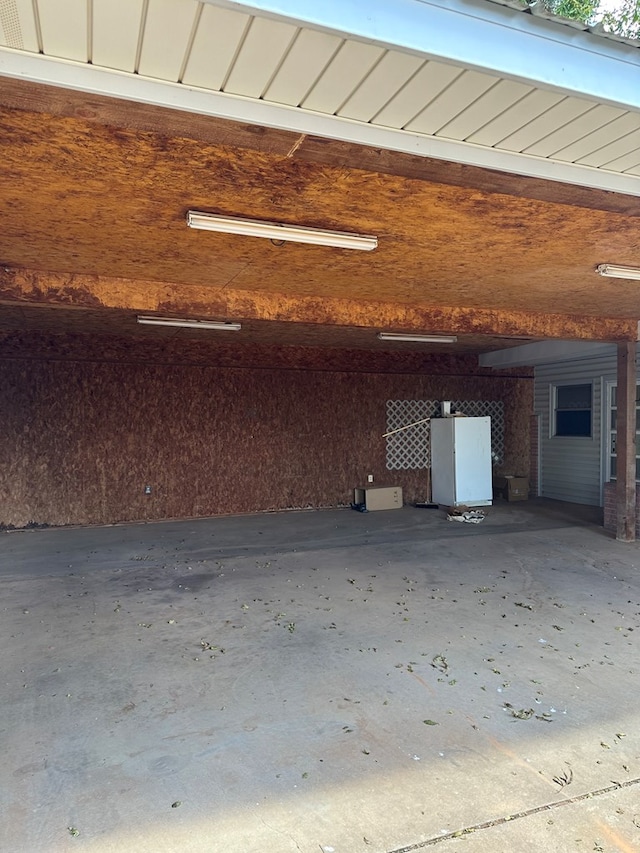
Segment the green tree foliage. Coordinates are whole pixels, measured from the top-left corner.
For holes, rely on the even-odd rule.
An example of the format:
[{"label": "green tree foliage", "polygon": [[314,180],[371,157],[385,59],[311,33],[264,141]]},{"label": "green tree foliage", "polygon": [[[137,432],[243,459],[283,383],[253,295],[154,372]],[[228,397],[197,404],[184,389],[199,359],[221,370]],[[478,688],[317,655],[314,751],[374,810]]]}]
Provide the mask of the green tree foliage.
[{"label": "green tree foliage", "polygon": [[604,28],[623,37],[640,39],[640,0],[621,0],[613,11],[608,11],[601,15],[599,13],[600,0],[542,0],[546,8],[555,15],[575,21],[580,21],[584,24],[593,24],[601,18]]},{"label": "green tree foliage", "polygon": [[568,19],[580,21],[584,23],[592,23],[599,5],[599,0],[544,0],[544,4],[547,9],[554,14]]},{"label": "green tree foliage", "polygon": [[600,0],[542,0],[546,8],[555,15],[589,24],[593,24],[601,18],[603,24],[606,29],[618,35],[630,38],[640,38],[640,0],[621,0],[615,10],[605,12],[601,17],[599,13]]},{"label": "green tree foliage", "polygon": [[612,32],[625,37],[640,39],[640,0],[623,0],[620,6],[613,12],[606,12],[603,17],[602,21],[605,27]]}]

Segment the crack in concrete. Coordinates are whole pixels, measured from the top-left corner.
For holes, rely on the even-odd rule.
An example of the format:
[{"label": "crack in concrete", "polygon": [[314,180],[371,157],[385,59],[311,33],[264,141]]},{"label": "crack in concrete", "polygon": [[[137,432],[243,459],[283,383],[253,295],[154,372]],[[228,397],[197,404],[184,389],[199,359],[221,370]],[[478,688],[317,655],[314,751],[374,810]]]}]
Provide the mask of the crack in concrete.
[{"label": "crack in concrete", "polygon": [[490,820],[457,830],[410,845],[388,851],[388,853],[412,853],[436,844],[468,835],[477,831],[499,826],[508,822],[531,816],[545,811],[549,811],[585,800],[590,799],[610,793],[614,791],[640,784],[640,777],[624,782],[615,782],[609,786],[555,802],[546,804],[503,817]]},{"label": "crack in concrete", "polygon": [[294,837],[288,831],[279,829],[279,828],[271,826],[263,817],[259,817],[264,826],[271,830],[280,834],[290,839],[296,847],[299,853],[303,853],[298,843]]}]

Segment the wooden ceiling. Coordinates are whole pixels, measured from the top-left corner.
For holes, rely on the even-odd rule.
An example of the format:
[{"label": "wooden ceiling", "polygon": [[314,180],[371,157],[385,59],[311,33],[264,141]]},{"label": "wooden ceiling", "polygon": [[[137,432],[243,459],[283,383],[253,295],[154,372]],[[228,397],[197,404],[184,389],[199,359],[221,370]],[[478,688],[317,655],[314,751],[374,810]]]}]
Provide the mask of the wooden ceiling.
[{"label": "wooden ceiling", "polygon": [[211,345],[260,345],[274,347],[287,346],[382,352],[390,349],[399,352],[475,354],[517,345],[534,339],[505,338],[476,335],[462,335],[456,344],[430,344],[403,342],[388,343],[378,339],[374,329],[334,325],[251,320],[243,323],[240,333],[222,332],[197,329],[143,325],[137,323],[136,314],[119,310],[63,308],[49,306],[22,306],[0,305],[0,340],[6,339],[15,332],[33,332],[53,334],[123,337],[133,341],[163,342],[168,341],[180,343],[195,342]]},{"label": "wooden ceiling", "polygon": [[[327,321],[318,329],[260,331],[258,322],[251,333],[298,343],[310,337],[328,346],[343,346],[345,329],[374,325],[375,305],[491,312],[514,312],[533,317],[567,315],[578,325],[583,317],[597,339],[599,318],[634,320],[640,317],[640,288],[636,282],[600,278],[593,269],[600,262],[640,266],[640,205],[637,199],[519,178],[330,143],[149,108],[3,81],[0,90],[0,153],[3,177],[0,187],[0,264],[6,267],[97,278],[127,280],[130,294],[104,325],[125,331],[147,282],[169,283],[189,294],[193,287],[211,294],[212,304],[223,295],[261,294],[265,299],[337,299],[368,307],[368,321],[347,323],[338,334]],[[291,244],[276,246],[267,240],[193,231],[185,226],[185,212],[191,208],[239,216],[378,235],[379,249],[368,253]],[[46,295],[52,304],[75,304],[71,286],[62,298],[59,291]],[[29,295],[6,295],[0,287],[0,303],[29,303]],[[485,350],[497,342],[469,339],[463,346]],[[443,333],[462,330],[441,327],[422,330]],[[50,322],[71,322],[54,312]],[[549,337],[554,335],[553,323],[545,325]],[[5,328],[13,316],[4,309]]]},{"label": "wooden ceiling", "polygon": [[[292,6],[242,2],[181,0],[12,0],[8,3],[0,2],[0,49],[5,74],[70,81],[94,91],[136,91],[139,96],[227,115],[258,114],[278,126],[298,127],[300,134],[321,126],[329,137],[385,140],[391,148],[445,151],[470,163],[476,156],[501,168],[508,162],[526,174],[565,175],[566,179],[635,192],[640,186],[640,118],[631,80],[639,65],[635,50],[560,25],[560,19],[543,23],[535,17],[551,17],[545,8],[510,2],[528,17],[485,5],[475,10],[461,6],[438,11],[424,3],[382,4],[369,15],[353,17],[338,4]],[[525,54],[531,65],[519,63],[512,54]]]}]

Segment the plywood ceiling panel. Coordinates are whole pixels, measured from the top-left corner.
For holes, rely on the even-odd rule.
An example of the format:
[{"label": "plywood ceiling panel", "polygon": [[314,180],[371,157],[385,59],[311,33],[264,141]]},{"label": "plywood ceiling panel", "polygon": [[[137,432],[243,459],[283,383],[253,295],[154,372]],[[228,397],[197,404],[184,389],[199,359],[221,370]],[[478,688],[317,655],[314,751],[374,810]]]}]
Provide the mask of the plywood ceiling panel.
[{"label": "plywood ceiling panel", "polygon": [[149,0],[146,16],[138,71],[142,75],[177,82],[180,77],[190,45],[191,37],[202,6],[194,0]]},{"label": "plywood ceiling panel", "polygon": [[[459,186],[345,167],[342,149],[323,165],[295,157],[210,144],[200,140],[116,129],[78,119],[0,110],[0,150],[4,179],[0,187],[0,259],[8,266],[175,283],[180,285],[307,297],[348,299],[370,305],[375,302],[621,317],[639,316],[638,283],[599,278],[593,268],[602,262],[640,266],[640,218]],[[265,240],[194,231],[186,228],[185,213],[188,208],[379,235],[379,249],[369,253],[291,244],[276,246]]]},{"label": "plywood ceiling panel", "polygon": [[253,18],[224,87],[225,92],[249,97],[260,98],[263,94],[291,46],[298,30],[294,25],[263,18]]},{"label": "plywood ceiling panel", "polygon": [[[120,337],[144,341],[194,341],[214,347],[218,345],[257,345],[331,348],[330,349],[432,353],[477,353],[516,346],[534,339],[487,337],[475,335],[462,335],[457,344],[430,344],[411,342],[387,342],[377,339],[376,329],[326,325],[269,321],[243,320],[241,331],[236,333],[196,329],[142,325],[137,323],[136,313],[113,310],[84,310],[55,307],[19,307],[0,304],[0,338],[13,332],[40,332],[44,333]],[[207,319],[226,320],[224,316]]]},{"label": "plywood ceiling panel", "polygon": [[142,19],[144,0],[93,0],[92,57],[93,64],[129,72],[135,71]]},{"label": "plywood ceiling panel", "polygon": [[[611,186],[633,167],[625,138],[632,130],[623,121],[630,116],[605,104],[573,98],[456,65],[428,61],[426,57],[279,20],[195,0],[14,0],[0,4],[0,45],[105,68],[265,102],[369,124],[529,155],[619,173],[609,178]],[[548,165],[521,158],[521,169],[541,169],[551,175]],[[505,162],[504,154],[493,153],[497,169]],[[77,69],[79,84],[84,71]]]},{"label": "plywood ceiling panel", "polygon": [[289,157],[321,166],[337,166],[394,175],[424,182],[429,181],[492,193],[501,192],[521,197],[618,213],[634,217],[640,216],[640,209],[634,196],[619,194],[553,181],[516,176],[506,173],[448,162],[421,155],[403,153],[312,136],[300,137],[298,133],[250,125],[156,106],[50,87],[27,81],[0,77],[0,108],[15,109],[72,118],[81,117],[91,124],[188,138],[202,143],[263,152]]}]

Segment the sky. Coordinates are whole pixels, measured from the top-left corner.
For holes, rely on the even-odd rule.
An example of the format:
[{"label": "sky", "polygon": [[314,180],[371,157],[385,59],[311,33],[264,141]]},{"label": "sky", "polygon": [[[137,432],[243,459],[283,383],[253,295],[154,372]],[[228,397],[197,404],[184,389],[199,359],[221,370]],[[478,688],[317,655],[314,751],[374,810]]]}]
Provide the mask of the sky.
[{"label": "sky", "polygon": [[608,11],[615,11],[621,5],[620,0],[601,0],[598,9],[598,18],[602,17],[603,14]]}]

